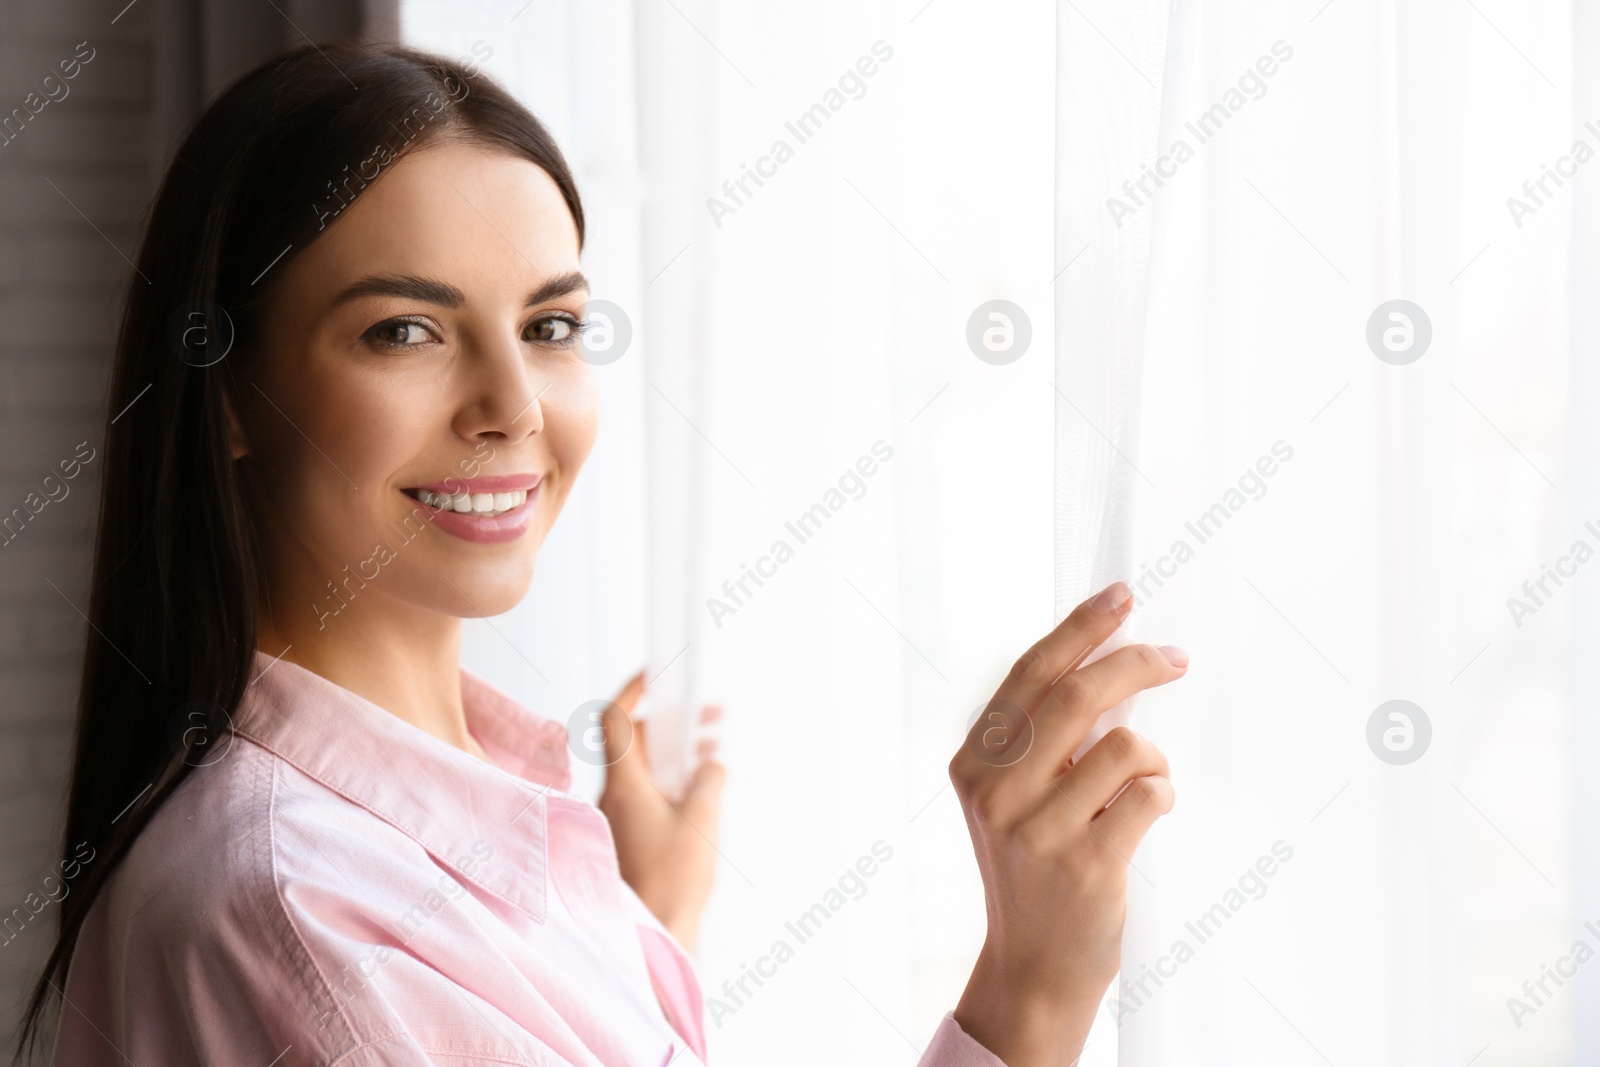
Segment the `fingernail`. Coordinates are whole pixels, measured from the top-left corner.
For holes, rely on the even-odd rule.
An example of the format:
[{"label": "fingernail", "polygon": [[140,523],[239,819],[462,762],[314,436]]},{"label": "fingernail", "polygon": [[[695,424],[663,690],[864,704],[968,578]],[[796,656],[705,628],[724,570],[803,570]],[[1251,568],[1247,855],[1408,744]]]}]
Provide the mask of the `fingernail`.
[{"label": "fingernail", "polygon": [[1091,602],[1091,606],[1097,610],[1110,612],[1118,609],[1131,598],[1131,591],[1125,582],[1120,580],[1113,583],[1097,594]]},{"label": "fingernail", "polygon": [[1188,664],[1189,658],[1187,651],[1180,646],[1172,645],[1165,645],[1158,648],[1173,666],[1181,668]]}]

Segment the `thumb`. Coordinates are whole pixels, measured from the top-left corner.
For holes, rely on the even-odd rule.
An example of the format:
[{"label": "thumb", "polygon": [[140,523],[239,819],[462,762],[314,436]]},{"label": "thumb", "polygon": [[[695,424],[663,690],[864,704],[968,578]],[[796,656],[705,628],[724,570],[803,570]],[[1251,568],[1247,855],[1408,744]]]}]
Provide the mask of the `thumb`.
[{"label": "thumb", "polygon": [[646,687],[646,671],[642,668],[628,680],[615,698],[613,702],[624,710],[631,717]]},{"label": "thumb", "polygon": [[715,759],[708,758],[700,764],[691,777],[685,790],[682,805],[683,814],[710,839],[715,840],[722,793],[726,778],[726,770],[723,764]]},{"label": "thumb", "polygon": [[649,781],[648,763],[643,742],[642,724],[635,722],[633,715],[645,686],[645,677],[642,669],[626,684],[618,695],[602,712],[605,758],[608,771],[608,783],[627,784],[643,784]]}]

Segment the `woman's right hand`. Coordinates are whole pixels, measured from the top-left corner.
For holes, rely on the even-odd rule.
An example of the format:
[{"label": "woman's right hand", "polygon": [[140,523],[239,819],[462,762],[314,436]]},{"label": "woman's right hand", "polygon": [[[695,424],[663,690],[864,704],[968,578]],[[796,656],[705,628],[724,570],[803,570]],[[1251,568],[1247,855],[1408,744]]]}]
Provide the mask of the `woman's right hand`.
[{"label": "woman's right hand", "polygon": [[988,926],[984,946],[954,1014],[962,1029],[1012,1067],[1063,1067],[1077,1062],[1101,997],[1118,970],[1129,858],[1150,826],[1174,804],[1166,759],[1155,746],[1127,727],[1114,727],[1074,765],[1069,761],[1101,713],[1138,692],[1183,676],[1188,655],[1175,646],[1128,645],[1082,667],[1077,666],[1118,628],[1132,607],[1131,591],[1120,581],[1077,607],[1061,624],[1018,659],[949,765],[949,773],[967,819],[985,889]]}]

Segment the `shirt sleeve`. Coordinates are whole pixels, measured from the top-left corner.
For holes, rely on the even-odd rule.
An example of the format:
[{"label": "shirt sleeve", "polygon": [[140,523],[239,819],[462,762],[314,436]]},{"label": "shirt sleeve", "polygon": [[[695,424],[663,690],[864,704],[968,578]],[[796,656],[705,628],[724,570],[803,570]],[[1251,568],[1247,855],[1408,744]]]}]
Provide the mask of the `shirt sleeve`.
[{"label": "shirt sleeve", "polygon": [[1002,1060],[965,1032],[953,1016],[953,1011],[947,1011],[917,1066],[920,1067],[1007,1067]]}]

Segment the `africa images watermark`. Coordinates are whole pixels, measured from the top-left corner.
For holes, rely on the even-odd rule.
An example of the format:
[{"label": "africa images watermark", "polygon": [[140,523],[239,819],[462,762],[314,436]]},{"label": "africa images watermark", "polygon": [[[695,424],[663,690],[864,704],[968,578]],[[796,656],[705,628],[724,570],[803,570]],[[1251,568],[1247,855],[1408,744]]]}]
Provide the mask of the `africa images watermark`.
[{"label": "africa images watermark", "polygon": [[[332,579],[326,583],[329,593],[323,602],[314,602],[311,606],[317,618],[319,631],[326,628],[329,619],[338,615],[370,581],[374,581],[381,575],[383,567],[398,557],[398,552],[412,542],[431,522],[428,508],[419,505],[412,508],[398,526],[391,521],[383,525],[394,534],[394,546],[385,541],[376,543],[371,554],[355,564],[356,573],[352,574],[350,564],[344,565],[338,586]],[[494,448],[481,440],[474,449],[474,453],[487,446],[491,454],[462,460],[458,465],[464,477],[472,478],[480,468],[494,458]]]},{"label": "africa images watermark", "polygon": [[[1522,997],[1512,996],[1507,998],[1506,1005],[1512,1021],[1517,1029],[1521,1029],[1526,1018],[1535,1014],[1555,996],[1549,986],[1552,982],[1557,990],[1576,975],[1578,968],[1596,956],[1596,950],[1585,937],[1573,942],[1569,953],[1558,958],[1553,965],[1542,963],[1538,979],[1525,980],[1521,988]],[[1594,919],[1584,922],[1584,931],[1600,940],[1600,927]]]},{"label": "africa images watermark", "polygon": [[41,513],[48,504],[64,500],[70,493],[69,482],[81,472],[82,467],[96,459],[96,451],[88,441],[77,444],[73,457],[59,461],[60,481],[53,473],[45,476],[41,482],[43,497],[37,490],[28,492],[21,506],[16,507],[0,521],[0,547],[6,547],[14,540],[34,517]]},{"label": "africa images watermark", "polygon": [[70,87],[67,83],[78,75],[83,67],[95,58],[97,51],[85,40],[76,45],[73,57],[58,61],[59,77],[53,72],[40,79],[40,88],[26,93],[21,106],[13,108],[0,122],[0,147],[10,144],[51,103],[58,103],[66,99],[70,92]]},{"label": "africa images watermark", "polygon": [[1144,607],[1155,594],[1147,587],[1152,581],[1157,589],[1177,574],[1178,567],[1194,557],[1198,548],[1213,538],[1233,516],[1242,510],[1250,500],[1259,500],[1265,496],[1269,488],[1267,480],[1278,471],[1280,463],[1287,463],[1294,455],[1293,447],[1280,439],[1271,446],[1270,455],[1264,454],[1237,479],[1237,486],[1226,489],[1220,499],[1194,519],[1184,523],[1184,530],[1194,538],[1194,545],[1182,535],[1174,541],[1167,553],[1157,558],[1154,564],[1142,564],[1140,576],[1131,583],[1137,607]]},{"label": "africa images watermark", "polygon": [[721,229],[724,216],[735,214],[754,195],[748,184],[753,182],[757,190],[765,184],[763,180],[775,177],[780,166],[794,157],[797,146],[804,144],[817,134],[834,114],[842,110],[849,101],[862,99],[868,90],[866,79],[872,77],[893,55],[893,48],[880,39],[870,46],[870,55],[862,55],[837,78],[836,87],[827,88],[820,101],[783,125],[795,144],[782,137],[775,139],[765,154],[757,158],[754,167],[742,163],[740,176],[723,182],[721,191],[726,200],[714,196],[707,198],[706,205],[714,224]]},{"label": "africa images watermark", "polygon": [[[871,455],[863,455],[837,479],[837,486],[826,490],[820,500],[793,520],[784,523],[784,528],[800,546],[805,544],[850,500],[860,500],[868,490],[867,480],[878,471],[880,462],[885,464],[893,457],[893,448],[881,439],[871,445]],[[753,596],[751,581],[758,590],[764,585],[763,578],[770,579],[776,576],[779,566],[796,556],[795,548],[785,538],[778,538],[770,547],[768,553],[756,558],[754,569],[743,563],[739,577],[725,580],[722,587],[723,598],[714,595],[707,598],[706,605],[714,623],[720,629],[726,616],[737,613]]]},{"label": "africa images watermark", "polygon": [[1541,573],[1537,578],[1525,580],[1521,587],[1522,597],[1512,596],[1507,598],[1506,605],[1516,629],[1521,629],[1524,619],[1535,614],[1553,599],[1556,591],[1565,585],[1564,579],[1571,579],[1576,576],[1579,567],[1597,555],[1595,544],[1600,544],[1600,528],[1593,519],[1585,522],[1584,530],[1596,539],[1594,544],[1581,537],[1572,544],[1568,552],[1556,559],[1554,565],[1541,564]]},{"label": "africa images watermark", "polygon": [[1125,1019],[1145,1007],[1166,981],[1176,976],[1179,967],[1193,958],[1198,948],[1215,938],[1234,916],[1251,901],[1259,901],[1268,893],[1267,881],[1295,854],[1292,847],[1281,839],[1271,844],[1270,855],[1262,854],[1222,895],[1221,899],[1195,919],[1183,924],[1189,937],[1178,937],[1167,952],[1151,963],[1141,964],[1137,977],[1129,977],[1130,971],[1125,968],[1116,991],[1109,996],[1103,1005],[1120,1029]]},{"label": "africa images watermark", "polygon": [[[58,903],[69,894],[71,881],[81,873],[82,867],[96,858],[96,850],[86,842],[81,842],[74,848],[73,857],[61,860],[59,864],[61,872],[59,877],[54,874],[46,874],[41,881],[42,896],[38,891],[29,892],[22,902],[0,921],[0,945],[9,946],[24,930],[28,925],[52,903]],[[86,848],[89,855],[83,854]]]},{"label": "africa images watermark", "polygon": [[1141,164],[1141,175],[1135,180],[1125,180],[1122,185],[1123,197],[1112,195],[1106,200],[1107,209],[1119,229],[1123,224],[1123,219],[1136,213],[1151,200],[1165,179],[1176,177],[1180,166],[1197,156],[1198,149],[1220,132],[1229,120],[1251,101],[1263,98],[1268,92],[1267,79],[1277,73],[1280,63],[1287,63],[1294,55],[1293,48],[1281,39],[1271,44],[1270,55],[1263,55],[1237,79],[1237,86],[1226,89],[1219,100],[1193,120],[1184,122],[1184,128],[1195,140],[1193,147],[1183,136],[1175,138],[1168,153],[1160,156],[1151,164]]},{"label": "africa images watermark", "polygon": [[720,1029],[725,1018],[734,1014],[754,995],[749,983],[760,989],[764,979],[774,979],[780,966],[795,957],[797,945],[804,945],[837,913],[849,902],[863,898],[868,890],[867,882],[894,854],[893,848],[880,838],[870,846],[870,855],[864,854],[836,880],[836,884],[825,891],[821,899],[794,919],[784,923],[784,930],[795,939],[794,946],[784,937],[777,938],[766,953],[756,959],[754,967],[741,963],[741,975],[736,979],[726,979],[721,986],[721,996],[706,997],[705,1006],[714,1024]]},{"label": "africa images watermark", "polygon": [[[381,175],[382,171],[402,155],[405,149],[426,125],[445,110],[447,98],[459,104],[470,95],[470,85],[447,74],[445,78],[445,98],[431,90],[423,100],[426,110],[415,107],[395,130],[401,139],[394,145],[380,142],[369,156],[358,164],[353,173],[349,164],[342,167],[341,176],[327,181],[327,195],[321,203],[312,203],[312,209],[317,218],[319,232],[355,200],[356,196]],[[479,62],[492,58],[493,48],[480,39],[470,47],[475,59],[463,61],[468,78],[477,77]]]},{"label": "africa images watermark", "polygon": [[[1523,181],[1521,189],[1522,198],[1514,195],[1506,199],[1506,207],[1516,228],[1522,228],[1527,218],[1533,216],[1555,196],[1549,185],[1553,182],[1557,191],[1567,184],[1563,179],[1574,179],[1579,167],[1595,157],[1597,149],[1585,137],[1579,137],[1570,147],[1567,153],[1557,158],[1554,168],[1542,162],[1540,176]],[[1593,118],[1585,123],[1584,130],[1600,143],[1600,125]]]},{"label": "africa images watermark", "polygon": [[[328,989],[332,1003],[330,1007],[319,1015],[318,1024],[321,1029],[378,974],[380,968],[394,957],[397,948],[387,944],[376,944],[357,959],[353,965],[345,964],[340,975],[329,978]],[[402,946],[407,946],[450,901],[457,900],[467,894],[467,890],[447,872],[442,872],[423,897],[402,914],[397,921],[399,932],[397,936]],[[471,844],[469,854],[458,859],[455,864],[465,876],[472,877],[480,864],[487,863],[494,855],[494,847],[480,837]]]}]

